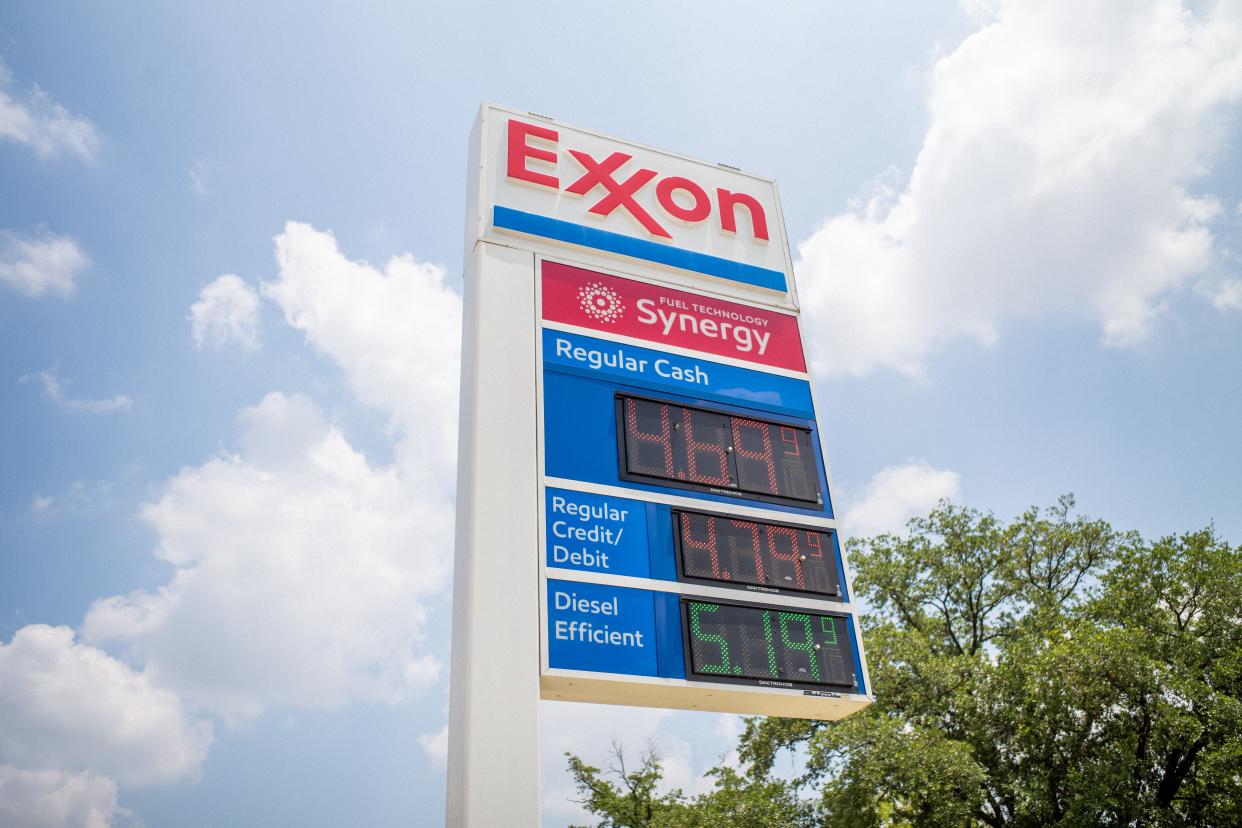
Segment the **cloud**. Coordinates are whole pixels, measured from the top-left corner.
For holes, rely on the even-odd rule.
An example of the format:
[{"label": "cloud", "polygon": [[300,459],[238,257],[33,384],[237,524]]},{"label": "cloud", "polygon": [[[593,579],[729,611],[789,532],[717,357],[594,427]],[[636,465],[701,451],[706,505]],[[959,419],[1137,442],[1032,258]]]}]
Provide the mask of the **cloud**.
[{"label": "cloud", "polygon": [[1204,286],[1204,290],[1209,300],[1216,309],[1223,312],[1242,310],[1242,279],[1237,278],[1223,280]]},{"label": "cloud", "polygon": [[141,515],[160,537],[155,556],[175,567],[170,581],[161,588],[95,601],[87,615],[82,634],[92,642],[115,642],[157,682],[233,721],[253,716],[274,705],[333,709],[355,701],[396,702],[437,680],[439,661],[421,651],[428,601],[446,586],[451,558],[451,508],[445,495],[405,484],[394,467],[373,467],[305,397],[273,393],[241,414],[240,453],[221,456],[176,474]]},{"label": "cloud", "polygon": [[53,770],[27,770],[0,764],[0,824],[12,828],[108,828],[117,824],[117,817],[127,815],[126,810],[118,808],[117,797],[118,789],[114,781],[90,772],[72,774]]},{"label": "cloud", "polygon": [[275,240],[279,272],[276,280],[262,284],[262,294],[279,304],[289,325],[304,332],[309,343],[341,367],[360,402],[388,413],[390,428],[398,439],[398,460],[409,483],[419,482],[445,492],[454,481],[461,328],[461,297],[446,284],[446,274],[440,266],[417,262],[408,254],[392,257],[381,270],[365,262],[349,260],[342,254],[332,233],[291,221]]},{"label": "cloud", "polygon": [[48,292],[67,299],[76,293],[75,277],[91,263],[81,250],[75,240],[67,236],[58,236],[44,230],[33,234],[21,235],[12,230],[0,230],[0,281],[20,293],[38,299]]},{"label": "cloud", "polygon": [[[9,645],[0,644],[0,762],[22,769],[61,771],[71,774],[90,771],[129,785],[161,784],[198,775],[213,737],[210,725],[190,719],[177,696],[156,686],[146,674],[138,673],[95,647],[76,642],[70,628],[31,625],[18,629]],[[84,788],[99,793],[99,785],[89,779],[61,780],[75,790]],[[10,777],[5,784],[21,787],[35,783],[26,777]]]},{"label": "cloud", "polygon": [[58,407],[68,411],[100,414],[132,410],[133,398],[123,394],[103,399],[75,399],[66,396],[61,382],[53,372],[42,371],[32,375],[25,375],[17,380],[20,384],[36,378],[42,385],[45,397]]},{"label": "cloud", "polygon": [[101,140],[97,129],[89,119],[71,114],[36,85],[23,95],[14,93],[12,73],[0,62],[0,138],[28,146],[41,158],[50,158],[66,152],[87,161],[93,160]]},{"label": "cloud", "polygon": [[844,509],[843,528],[849,536],[870,536],[888,532],[901,532],[910,518],[926,514],[942,499],[959,499],[961,494],[961,477],[957,472],[935,468],[924,462],[919,461],[897,466],[886,467],[873,477],[861,495]]},{"label": "cloud", "polygon": [[440,730],[434,733],[419,735],[418,740],[420,746],[431,761],[442,768],[446,765],[448,744],[448,727],[447,722]]},{"label": "cloud", "polygon": [[880,183],[843,213],[829,218],[797,251],[800,293],[807,320],[822,320],[812,334],[814,363],[825,373],[861,375],[884,367],[920,377],[931,354],[956,339],[995,342],[1005,322],[1077,317],[1098,323],[1104,344],[1123,347],[1147,340],[1170,298],[1219,258],[1212,225],[1222,211],[1217,198],[1193,191],[1227,141],[1242,90],[1242,6],[1219,2],[1196,14],[1169,0],[1022,3],[1006,1],[972,7],[984,25],[935,64],[930,76],[929,125],[909,179],[895,187]]},{"label": "cloud", "polygon": [[[337,363],[363,402],[386,412],[403,461],[387,467],[371,464],[304,396],[274,392],[240,413],[237,448],[168,478],[140,515],[159,537],[155,556],[173,567],[164,586],[100,599],[87,612],[80,645],[63,629],[61,643],[141,683],[153,696],[145,706],[153,717],[165,706],[191,705],[237,723],[277,705],[329,709],[357,702],[397,702],[436,682],[443,670],[423,644],[429,604],[444,593],[450,569],[460,301],[438,268],[397,256],[382,271],[344,259],[330,234],[292,223],[277,241],[282,270],[268,293],[313,345]],[[107,825],[129,815],[115,804],[118,785],[155,784],[181,775],[187,764],[172,757],[151,770],[129,760],[124,738],[139,739],[141,730],[69,739],[77,718],[57,729],[20,710],[10,715],[3,706],[9,682],[24,674],[0,663],[0,744],[1,823]],[[189,315],[197,345],[256,342],[257,292],[231,274],[207,285]],[[54,372],[41,372],[21,379],[40,382],[53,403],[76,410],[100,411],[127,408],[129,397],[95,401],[70,399]],[[73,686],[73,664],[61,659],[42,672],[46,683]],[[190,722],[195,770],[209,747],[211,729]],[[445,761],[447,729],[418,740],[433,761]],[[35,496],[30,512],[43,516],[63,507],[64,497]],[[41,627],[21,630],[8,650],[22,653]],[[126,724],[121,711],[104,710],[89,716],[89,722]],[[112,646],[136,671],[93,646]],[[161,742],[168,751],[186,743],[173,736]],[[15,716],[24,726],[10,731],[4,723]],[[75,706],[57,703],[57,710],[70,716]],[[26,693],[23,698],[55,698],[54,694]]]},{"label": "cloud", "polygon": [[218,349],[233,342],[246,350],[258,349],[258,333],[260,301],[257,291],[235,274],[225,274],[218,277],[202,289],[187,318],[191,322],[192,334],[196,349],[200,350],[207,346]]}]

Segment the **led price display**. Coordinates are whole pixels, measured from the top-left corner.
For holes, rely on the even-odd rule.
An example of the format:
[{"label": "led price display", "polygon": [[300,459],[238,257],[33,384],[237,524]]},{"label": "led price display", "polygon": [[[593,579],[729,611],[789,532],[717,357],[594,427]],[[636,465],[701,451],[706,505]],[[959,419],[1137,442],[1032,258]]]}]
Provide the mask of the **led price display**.
[{"label": "led price display", "polygon": [[683,599],[682,603],[689,658],[687,676],[693,679],[752,684],[778,684],[831,685],[847,689],[858,686],[846,617]]},{"label": "led price display", "polygon": [[741,587],[750,585],[836,596],[842,594],[831,531],[674,510],[675,543],[682,576],[687,579],[711,581]]},{"label": "led price display", "polygon": [[817,464],[809,429],[647,399],[618,395],[617,401],[622,478],[744,496],[752,499],[801,505],[822,503]]}]

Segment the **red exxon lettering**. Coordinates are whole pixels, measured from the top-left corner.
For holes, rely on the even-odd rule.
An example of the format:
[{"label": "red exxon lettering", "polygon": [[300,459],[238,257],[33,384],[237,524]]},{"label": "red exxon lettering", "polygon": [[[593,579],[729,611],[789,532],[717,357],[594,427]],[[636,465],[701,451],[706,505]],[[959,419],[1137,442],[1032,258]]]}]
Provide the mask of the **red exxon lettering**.
[{"label": "red exxon lettering", "polygon": [[672,237],[645,209],[634,200],[634,194],[658,174],[652,169],[639,169],[623,182],[617,182],[612,175],[633,156],[621,152],[615,152],[602,161],[597,161],[585,152],[570,149],[569,153],[583,166],[585,173],[565,191],[583,196],[599,184],[605,188],[607,195],[590,208],[590,212],[606,216],[619,206],[624,207],[649,233],[666,238]]},{"label": "red exxon lettering", "polygon": [[510,119],[508,123],[507,142],[507,177],[556,189],[560,186],[559,179],[555,176],[529,169],[525,161],[530,158],[550,163],[555,167],[557,163],[557,154],[555,150],[533,147],[528,144],[527,137],[532,136],[556,143],[558,139],[558,133],[554,130]]},{"label": "red exxon lettering", "polygon": [[717,197],[720,210],[721,229],[725,232],[736,234],[736,225],[735,206],[740,205],[746,207],[750,215],[753,235],[757,240],[768,241],[769,237],[765,213],[761,204],[752,196],[742,193],[737,193],[721,188],[717,188]]},{"label": "red exxon lettering", "polygon": [[[690,224],[701,222],[711,213],[711,203],[705,191],[696,183],[683,177],[669,176],[662,179],[657,185],[657,200],[661,207],[672,216]],[[672,194],[679,190],[688,193],[694,201],[694,206],[687,208],[677,203]]]},{"label": "red exxon lettering", "polygon": [[[640,168],[619,182],[615,175],[633,156],[623,152],[614,152],[600,161],[580,150],[566,149],[582,167],[585,173],[566,188],[565,192],[584,196],[597,187],[604,187],[605,193],[588,211],[606,217],[621,207],[652,235],[667,239],[672,235],[635,199],[635,195],[659,175],[655,170]],[[507,175],[509,179],[558,190],[562,188],[557,174],[559,134],[557,130],[509,118],[507,136]],[[682,222],[693,225],[706,220],[714,207],[706,190],[694,181],[681,176],[665,176],[656,183],[655,200],[666,214]],[[718,187],[715,191],[721,232],[737,234],[737,207],[743,207],[749,216],[751,233],[756,241],[768,242],[769,236],[766,216],[762,203],[751,195]],[[530,161],[543,162],[552,168],[547,172],[529,168]],[[551,148],[531,143],[532,138],[551,143]],[[679,192],[685,194],[680,202],[673,195]],[[685,206],[686,196],[693,203]]]}]

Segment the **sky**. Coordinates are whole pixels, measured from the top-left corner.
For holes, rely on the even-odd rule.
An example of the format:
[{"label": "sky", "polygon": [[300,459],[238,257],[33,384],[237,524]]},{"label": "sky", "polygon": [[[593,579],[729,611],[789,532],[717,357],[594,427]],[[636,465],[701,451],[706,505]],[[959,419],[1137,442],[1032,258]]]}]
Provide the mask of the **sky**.
[{"label": "sky", "polygon": [[[0,825],[22,826],[442,825],[466,138],[484,99],[774,178],[780,186],[845,538],[895,530],[945,497],[1008,518],[1072,491],[1082,512],[1153,537],[1211,526],[1231,543],[1242,542],[1238,460],[1242,455],[1242,5],[1225,2],[962,2],[838,4],[645,3],[599,6],[577,3],[7,3],[0,11]],[[540,757],[546,826],[582,820],[562,752],[601,763],[614,736],[635,750],[655,738],[670,785],[703,791],[702,771],[731,756],[741,724],[736,716],[543,703]]]}]

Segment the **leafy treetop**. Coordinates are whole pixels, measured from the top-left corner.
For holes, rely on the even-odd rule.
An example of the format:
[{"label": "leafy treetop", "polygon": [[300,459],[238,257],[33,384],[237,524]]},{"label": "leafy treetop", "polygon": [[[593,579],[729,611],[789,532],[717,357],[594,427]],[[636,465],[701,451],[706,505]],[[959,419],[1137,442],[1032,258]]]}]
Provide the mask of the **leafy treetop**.
[{"label": "leafy treetop", "polygon": [[[607,773],[569,757],[585,809],[602,818],[601,826],[1075,826],[1242,826],[1242,549],[1222,541],[1211,528],[1151,541],[1074,513],[1074,499],[1067,495],[1045,511],[1034,507],[1007,524],[979,511],[943,502],[927,516],[910,521],[906,535],[887,534],[854,542],[850,549],[859,601],[865,606],[864,635],[876,703],[847,720],[833,723],[772,718],[749,718],[739,747],[743,768],[714,768],[714,790],[694,798],[677,791],[659,794],[659,759],[649,748],[636,771],[626,770],[619,747]],[[774,760],[784,750],[806,760],[791,781],[772,776]]]}]

